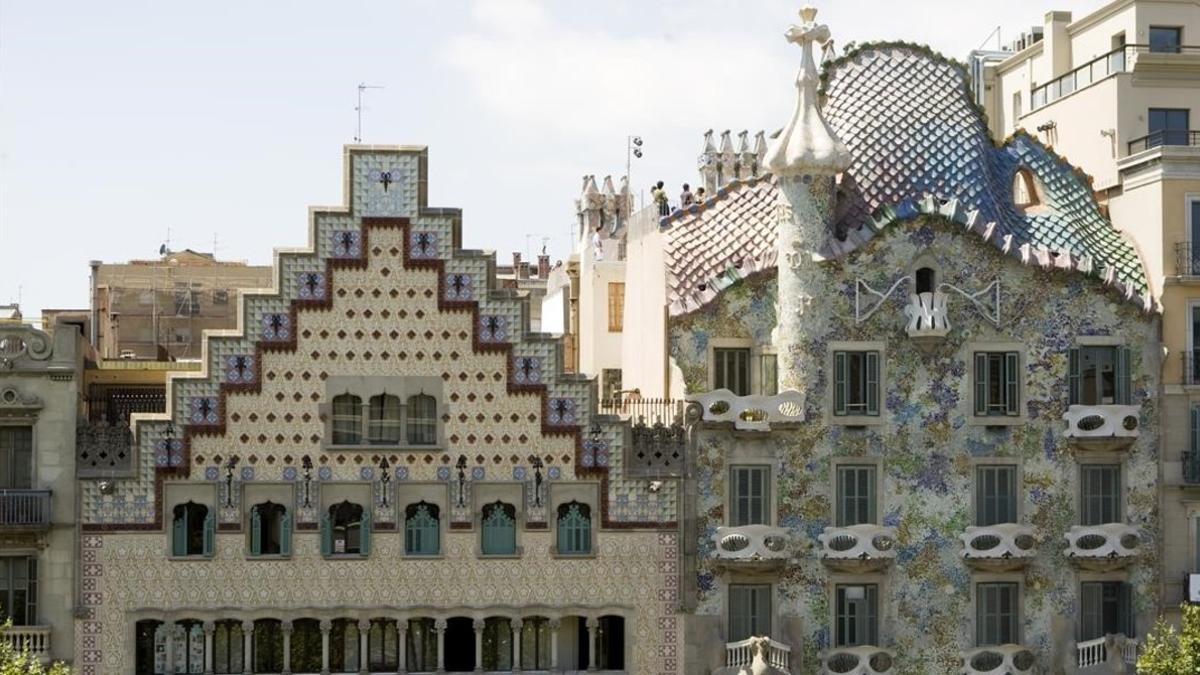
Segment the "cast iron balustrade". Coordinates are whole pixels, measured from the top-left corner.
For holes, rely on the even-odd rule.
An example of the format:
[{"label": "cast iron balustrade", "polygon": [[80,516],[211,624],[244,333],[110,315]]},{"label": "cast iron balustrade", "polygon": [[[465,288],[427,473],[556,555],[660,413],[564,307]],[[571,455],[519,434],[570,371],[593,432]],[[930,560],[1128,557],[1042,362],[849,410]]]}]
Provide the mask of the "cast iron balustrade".
[{"label": "cast iron balustrade", "polygon": [[[752,637],[738,642],[731,642],[726,644],[726,668],[733,669],[741,669],[748,668],[754,661],[756,651],[760,649],[764,650],[763,661],[770,667],[784,673],[790,673],[790,647],[768,637]],[[739,670],[734,672],[743,672]]]},{"label": "cast iron balustrade", "polygon": [[51,631],[50,626],[9,626],[2,629],[3,639],[16,651],[26,651],[43,663],[48,663],[50,659]]},{"label": "cast iron balustrade", "polygon": [[1182,381],[1184,385],[1200,385],[1200,351],[1196,350],[1190,350],[1182,353]]},{"label": "cast iron balustrade", "polygon": [[[1081,642],[1076,644],[1079,669],[1103,665],[1107,660],[1109,645],[1107,637],[1101,637]],[[1121,651],[1123,661],[1127,664],[1132,665],[1136,664],[1139,646],[1136,639],[1128,638],[1123,635],[1113,636],[1114,647]]]},{"label": "cast iron balustrade", "polygon": [[981,647],[964,652],[962,674],[967,675],[1031,675],[1035,672],[1036,658],[1032,651],[1024,646],[1012,644]]},{"label": "cast iron balustrade", "polygon": [[895,658],[893,651],[870,645],[851,647],[835,647],[821,654],[821,675],[886,675],[894,672]]},{"label": "cast iron balustrade", "polygon": [[1108,571],[1122,568],[1130,564],[1140,552],[1141,538],[1136,527],[1120,523],[1109,523],[1101,525],[1087,526],[1073,525],[1065,536],[1067,544],[1064,554],[1081,568],[1096,571]]},{"label": "cast iron balustrade", "polygon": [[987,526],[973,526],[967,527],[964,534],[960,535],[963,545],[962,555],[967,564],[976,569],[992,571],[1012,571],[1024,568],[1035,555],[1036,543],[1031,526],[1022,524],[1007,523]]},{"label": "cast iron balustrade", "polygon": [[1177,276],[1185,277],[1200,276],[1200,242],[1184,241],[1175,243],[1176,263],[1176,268],[1175,272]]},{"label": "cast iron balustrade", "polygon": [[774,570],[781,568],[790,557],[788,546],[790,535],[787,529],[765,525],[747,525],[734,527],[718,527],[713,537],[715,562],[721,567],[741,569]]},{"label": "cast iron balustrade", "polygon": [[51,492],[47,490],[3,489],[0,493],[0,528],[7,530],[44,530],[50,528],[51,512]]},{"label": "cast iron balustrade", "polygon": [[666,426],[683,417],[684,401],[680,399],[668,399],[629,397],[611,399],[602,399],[599,404],[599,413],[609,415],[617,415],[624,419],[644,420],[650,424],[661,422]]},{"label": "cast iron balustrade", "polygon": [[1153,132],[1141,137],[1128,141],[1127,150],[1130,155],[1147,150],[1164,146],[1187,146],[1196,147],[1200,146],[1200,130],[1176,129],[1166,129]]},{"label": "cast iron balustrade", "polygon": [[889,565],[896,557],[896,533],[894,528],[870,524],[860,524],[846,527],[827,526],[818,538],[822,545],[820,557],[827,566],[838,571],[853,572],[866,572],[879,570]]},{"label": "cast iron balustrade", "polygon": [[1063,417],[1067,424],[1066,437],[1077,447],[1082,449],[1111,450],[1127,447],[1135,441],[1139,434],[1140,405],[1070,405]]}]

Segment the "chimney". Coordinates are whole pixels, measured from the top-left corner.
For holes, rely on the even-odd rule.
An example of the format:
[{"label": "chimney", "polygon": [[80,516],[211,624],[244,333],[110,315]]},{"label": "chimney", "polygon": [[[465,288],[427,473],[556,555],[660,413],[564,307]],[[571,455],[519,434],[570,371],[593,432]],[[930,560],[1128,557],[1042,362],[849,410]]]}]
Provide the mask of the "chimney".
[{"label": "chimney", "polygon": [[529,280],[530,276],[530,264],[527,262],[519,262],[515,270],[515,275],[518,280]]},{"label": "chimney", "polygon": [[1047,82],[1066,73],[1071,69],[1072,59],[1071,43],[1067,30],[1072,18],[1071,12],[1065,11],[1050,11],[1045,15],[1043,39],[1044,41],[1043,54],[1050,69],[1045,78],[1038,83]]},{"label": "chimney", "polygon": [[537,266],[538,270],[538,278],[545,280],[548,278],[550,271],[550,256],[547,254],[540,254],[538,258]]},{"label": "chimney", "polygon": [[521,264],[521,260],[522,256],[520,252],[512,252],[512,265],[514,276],[516,275],[517,271]]}]

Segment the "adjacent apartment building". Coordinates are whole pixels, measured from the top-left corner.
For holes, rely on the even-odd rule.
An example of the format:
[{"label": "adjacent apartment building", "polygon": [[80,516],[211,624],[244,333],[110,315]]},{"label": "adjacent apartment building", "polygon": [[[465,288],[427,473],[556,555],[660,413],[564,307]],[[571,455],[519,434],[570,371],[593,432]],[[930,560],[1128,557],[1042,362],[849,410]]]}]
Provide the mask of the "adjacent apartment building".
[{"label": "adjacent apartment building", "polygon": [[[1146,267],[1148,288],[1162,308],[1165,355],[1162,374],[1162,455],[1164,484],[1162,504],[1164,530],[1182,534],[1163,541],[1162,602],[1168,612],[1175,612],[1186,594],[1189,575],[1200,571],[1200,512],[1195,503],[1200,490],[1200,304],[1200,3],[1195,0],[1118,0],[1080,18],[1059,10],[1046,13],[1041,39],[985,67],[975,85],[997,139],[1022,129],[1040,139],[1091,177],[1094,193],[1117,227],[1133,241]],[[1028,208],[1055,208],[1054,199],[1034,186],[1019,186]]]}]

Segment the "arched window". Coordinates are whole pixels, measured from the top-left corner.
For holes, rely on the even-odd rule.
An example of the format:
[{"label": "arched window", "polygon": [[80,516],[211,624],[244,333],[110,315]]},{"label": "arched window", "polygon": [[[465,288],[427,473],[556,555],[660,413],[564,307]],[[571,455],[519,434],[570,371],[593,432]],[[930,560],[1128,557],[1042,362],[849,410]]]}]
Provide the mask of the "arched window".
[{"label": "arched window", "polygon": [[598,648],[596,656],[597,662],[596,664],[600,670],[624,670],[625,621],[623,617],[612,615],[600,617],[597,635]]},{"label": "arched window", "polygon": [[333,416],[333,445],[353,445],[362,443],[361,398],[347,393],[334,397],[332,402]]},{"label": "arched window", "polygon": [[1032,172],[1027,168],[1019,167],[1014,174],[1012,196],[1014,205],[1018,211],[1023,213],[1029,210],[1039,208],[1042,204],[1040,186]]},{"label": "arched window", "polygon": [[926,293],[933,293],[936,289],[936,273],[931,267],[922,267],[916,270],[915,277],[915,290],[917,294]]},{"label": "arched window", "polygon": [[589,554],[591,550],[591,532],[590,509],[589,505],[574,501],[560,505],[558,509],[557,534],[557,550],[559,554],[570,555]]},{"label": "arched window", "polygon": [[176,623],[177,627],[174,633],[174,639],[173,654],[175,663],[173,672],[179,675],[204,674],[205,639],[202,622],[195,620],[181,620]]},{"label": "arched window", "polygon": [[207,506],[190,501],[173,507],[172,556],[212,556],[215,536],[215,514]]},{"label": "arched window", "polygon": [[440,551],[439,510],[436,505],[422,501],[408,506],[406,510],[405,535],[405,551],[407,555],[437,555]]},{"label": "arched window", "polygon": [[322,666],[322,642],[319,620],[310,618],[293,620],[293,630],[290,647],[290,657],[291,671],[295,673],[320,673]]},{"label": "arched window", "polygon": [[244,640],[241,621],[233,620],[224,620],[215,622],[214,643],[214,673],[225,675],[240,674],[244,672],[243,652]]},{"label": "arched window", "polygon": [[368,433],[369,443],[378,445],[397,444],[401,441],[402,421],[402,413],[400,397],[393,395],[381,394],[369,398],[369,418]]},{"label": "arched window", "polygon": [[268,501],[251,507],[250,548],[251,555],[291,555],[291,516],[283,505]]},{"label": "arched window", "polygon": [[165,650],[159,658],[156,642],[157,637],[162,634],[159,630],[163,622],[152,620],[145,620],[136,622],[135,629],[135,675],[154,675],[161,672],[165,672]]},{"label": "arched window", "polygon": [[492,504],[485,505],[482,515],[482,536],[481,549],[483,555],[514,555],[516,551],[516,532],[515,507],[498,501]]},{"label": "arched window", "polygon": [[283,671],[283,645],[281,621],[274,619],[259,619],[254,622],[252,641],[252,664],[254,673],[279,673]]},{"label": "arched window", "polygon": [[548,617],[529,617],[523,619],[521,630],[521,666],[523,670],[549,670],[551,661],[551,635]]},{"label": "arched window", "polygon": [[438,642],[434,618],[417,618],[409,620],[406,638],[406,659],[408,672],[433,672],[437,666]]},{"label": "arched window", "polygon": [[483,643],[482,666],[484,671],[502,671],[506,672],[512,670],[512,631],[510,618],[504,617],[490,617],[485,619],[482,638]]},{"label": "arched window", "polygon": [[330,635],[330,673],[359,673],[359,650],[360,642],[357,621],[352,619],[335,619],[332,623],[332,627]]},{"label": "arched window", "polygon": [[372,619],[368,635],[368,672],[395,672],[399,667],[398,622],[391,619]]},{"label": "arched window", "polygon": [[327,512],[322,514],[320,523],[322,539],[321,544],[322,556],[349,554],[369,556],[371,537],[371,522],[370,513],[361,506],[347,501],[330,506]]},{"label": "arched window", "polygon": [[407,441],[409,445],[435,445],[437,441],[437,402],[431,395],[419,394],[408,398]]}]

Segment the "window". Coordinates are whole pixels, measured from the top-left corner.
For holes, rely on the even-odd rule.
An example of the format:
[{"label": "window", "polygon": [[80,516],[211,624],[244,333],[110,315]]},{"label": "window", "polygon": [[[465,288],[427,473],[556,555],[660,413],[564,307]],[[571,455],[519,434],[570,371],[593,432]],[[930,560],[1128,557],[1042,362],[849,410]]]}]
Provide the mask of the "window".
[{"label": "window", "polygon": [[174,633],[173,651],[175,662],[175,667],[173,672],[177,675],[198,675],[204,673],[204,663],[205,637],[202,622],[195,620],[183,620],[176,622],[177,629]]},{"label": "window", "polygon": [[1162,53],[1178,53],[1181,51],[1182,39],[1182,27],[1149,26],[1149,46],[1151,52]]},{"label": "window", "polygon": [[976,585],[976,641],[978,646],[1016,644],[1020,642],[1018,619],[1018,584],[1006,582],[1004,583],[981,583]]},{"label": "window", "polygon": [[433,397],[425,394],[420,394],[409,397],[408,402],[408,428],[407,433],[409,445],[435,445],[437,441],[437,403]]},{"label": "window", "polygon": [[975,523],[978,527],[1017,522],[1016,466],[1007,465],[986,465],[976,467],[976,492]]},{"label": "window", "polygon": [[281,621],[274,619],[261,619],[254,621],[253,629],[251,661],[254,673],[279,673],[283,671],[283,650]]},{"label": "window", "polygon": [[214,645],[214,672],[220,674],[240,674],[244,672],[243,659],[244,640],[241,621],[225,620],[215,622]]},{"label": "window", "polygon": [[182,317],[200,315],[200,295],[199,284],[193,284],[189,287],[189,283],[183,282],[175,284],[174,296],[175,314]]},{"label": "window", "polygon": [[551,634],[549,626],[549,620],[545,617],[528,617],[523,619],[521,627],[521,669],[526,670],[549,670],[551,659]]},{"label": "window", "polygon": [[861,524],[877,523],[876,500],[876,466],[837,466],[837,510],[836,519],[838,527],[846,527]]},{"label": "window", "polygon": [[422,501],[407,507],[406,511],[405,534],[405,551],[407,555],[436,555],[440,553],[439,512],[438,506]]},{"label": "window", "polygon": [[1130,348],[1124,347],[1099,346],[1070,349],[1069,365],[1070,405],[1126,405],[1130,403],[1131,380],[1130,375]]},{"label": "window", "polygon": [[616,402],[620,397],[620,393],[622,389],[622,369],[618,368],[613,369],[607,368],[602,370],[603,393],[602,400]]},{"label": "window", "polygon": [[879,411],[880,353],[876,351],[835,351],[834,356],[834,416],[862,415],[877,416]]},{"label": "window", "polygon": [[771,587],[767,585],[730,584],[729,589],[729,620],[727,641],[736,642],[752,637],[771,635]]},{"label": "window", "polygon": [[625,620],[622,616],[608,615],[600,617],[598,622],[597,637],[598,648],[595,657],[597,669],[604,671],[624,670],[624,640]]},{"label": "window", "polygon": [[[368,672],[394,672],[398,670],[399,666],[398,622],[390,619],[373,619],[370,623],[370,628],[368,632]],[[293,672],[305,672],[295,669],[293,664]]]},{"label": "window", "polygon": [[1018,91],[1013,93],[1012,99],[1013,119],[1015,120],[1020,118],[1023,114],[1021,92]]},{"label": "window", "polygon": [[433,618],[409,619],[406,641],[406,658],[408,672],[433,672],[437,667],[438,639]]},{"label": "window", "polygon": [[1018,167],[1014,175],[1013,182],[1013,204],[1021,213],[1040,204],[1039,193],[1034,175],[1028,168]]},{"label": "window", "polygon": [[189,501],[173,508],[172,556],[200,556],[209,557],[213,555],[215,532],[215,514],[206,506]]},{"label": "window", "polygon": [[330,673],[359,673],[359,652],[360,642],[357,621],[352,619],[339,618],[332,621],[329,653]]},{"label": "window", "polygon": [[866,585],[837,585],[835,590],[836,614],[836,628],[835,646],[842,647],[849,646],[878,645],[878,587],[874,584]]},{"label": "window", "polygon": [[[135,675],[154,675],[166,668],[160,668],[157,646],[159,631],[162,622],[153,620],[142,620],[135,623]],[[165,645],[163,655],[165,661]]]},{"label": "window", "polygon": [[625,291],[625,284],[622,282],[610,282],[608,285],[608,332],[623,332],[623,315]]},{"label": "window", "polygon": [[726,389],[738,396],[750,395],[750,356],[751,350],[747,348],[713,348],[714,361],[713,390]]},{"label": "window", "polygon": [[483,555],[516,555],[516,533],[515,506],[499,502],[484,506],[482,517],[482,533],[481,550]]},{"label": "window", "polygon": [[502,671],[508,672],[512,670],[513,651],[511,622],[509,618],[503,617],[490,617],[485,619],[482,637],[483,646],[482,663],[482,670],[487,672]]},{"label": "window", "polygon": [[333,400],[333,444],[338,445],[347,445],[358,444],[362,441],[361,408],[361,398],[348,393],[336,396]]},{"label": "window", "polygon": [[917,294],[928,293],[932,293],[936,291],[936,274],[934,270],[928,267],[921,267],[915,271],[915,291]]},{"label": "window", "polygon": [[11,620],[14,625],[34,625],[38,624],[37,605],[37,559],[33,557],[0,557],[0,616],[5,620]]},{"label": "window", "polygon": [[1102,637],[1108,634],[1123,634],[1129,637],[1135,637],[1135,624],[1131,596],[1131,588],[1129,584],[1120,582],[1083,582],[1080,589],[1080,640],[1088,640]]},{"label": "window", "polygon": [[1020,380],[1019,356],[1018,352],[977,352],[973,355],[975,360],[974,387],[974,412],[976,416],[1018,416],[1020,412]]},{"label": "window", "polygon": [[1148,130],[1147,147],[1154,147],[1165,145],[1188,145],[1189,139],[1189,109],[1149,108],[1148,113]]},{"label": "window", "polygon": [[591,533],[590,506],[576,501],[572,501],[559,506],[557,512],[557,553],[564,555],[583,555],[591,553]]},{"label": "window", "polygon": [[291,516],[283,505],[273,503],[268,501],[251,507],[250,547],[252,556],[269,555],[291,555]]},{"label": "window", "polygon": [[330,506],[321,517],[321,551],[323,556],[338,555],[369,555],[371,538],[371,520],[369,511],[359,505],[346,501]]},{"label": "window", "polygon": [[292,673],[317,673],[321,671],[322,653],[322,638],[318,619],[297,619],[292,621],[293,633],[291,639],[291,658],[290,662]]},{"label": "window", "polygon": [[1086,526],[1120,522],[1125,521],[1120,512],[1121,498],[1120,492],[1121,478],[1121,468],[1119,464],[1085,464],[1080,466],[1081,496],[1081,524]]},{"label": "window", "polygon": [[0,430],[0,488],[11,489],[30,489],[32,485],[32,426],[2,426]]},{"label": "window", "polygon": [[214,305],[227,305],[229,300],[229,293],[227,289],[214,289],[212,292],[212,301]]},{"label": "window", "polygon": [[392,395],[381,394],[369,398],[369,416],[368,435],[369,443],[381,445],[388,444],[398,444],[402,436],[402,413],[400,397]]},{"label": "window", "polygon": [[729,526],[738,526],[770,523],[770,475],[768,466],[734,466],[730,468]]},{"label": "window", "polygon": [[778,375],[777,354],[762,354],[760,357],[760,389],[762,394],[768,396],[775,396],[778,392]]}]

